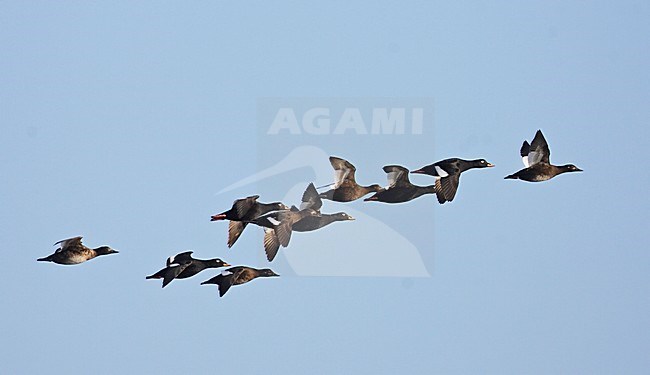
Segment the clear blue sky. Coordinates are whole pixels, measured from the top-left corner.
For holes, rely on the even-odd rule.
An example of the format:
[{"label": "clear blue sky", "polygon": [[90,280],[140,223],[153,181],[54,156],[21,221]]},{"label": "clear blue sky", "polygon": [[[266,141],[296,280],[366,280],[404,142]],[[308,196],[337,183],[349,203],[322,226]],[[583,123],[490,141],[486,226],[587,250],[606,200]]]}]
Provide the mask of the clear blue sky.
[{"label": "clear blue sky", "polygon": [[[5,1],[0,3],[0,237],[3,241],[3,281],[0,285],[0,373],[154,373],[161,374],[235,372],[265,373],[648,373],[650,369],[650,264],[647,154],[650,118],[650,27],[648,2],[410,2],[349,5],[345,0],[317,4],[250,2],[39,2]],[[220,257],[233,264],[268,266],[261,254],[261,231],[249,228],[233,249],[226,249],[226,223],[211,223],[208,216],[229,208],[234,199],[259,192],[265,201],[280,199],[296,204],[300,192],[289,192],[299,182],[329,183],[316,171],[303,167],[220,194],[221,190],[278,163],[300,144],[353,160],[361,183],[386,183],[381,165],[397,163],[413,169],[446,157],[485,158],[498,167],[464,173],[456,200],[441,207],[431,196],[398,206],[359,202],[348,205],[326,204],[322,211],[350,210],[362,216],[356,222],[335,224],[319,233],[297,235],[271,266],[284,276],[235,287],[220,300],[215,287],[198,285],[216,273],[208,271],[192,279],[175,281],[166,288],[144,277],[162,267],[167,256],[190,249],[200,258]],[[433,100],[433,117],[420,135],[367,135],[284,138],[265,136],[265,98],[292,98],[296,109],[314,97],[333,107],[361,100],[369,109],[377,98]],[[312,254],[320,269],[359,262],[344,250],[364,248],[368,267],[391,268],[406,276],[412,264],[401,247],[382,240],[387,227],[416,248],[430,277],[303,276],[289,265],[290,253]],[[545,132],[555,164],[574,163],[586,171],[539,184],[502,180],[521,167],[518,148],[540,128]],[[52,242],[82,234],[88,246],[110,245],[121,252],[73,268],[35,262],[55,249]],[[416,176],[414,183],[432,183],[428,176]]]}]

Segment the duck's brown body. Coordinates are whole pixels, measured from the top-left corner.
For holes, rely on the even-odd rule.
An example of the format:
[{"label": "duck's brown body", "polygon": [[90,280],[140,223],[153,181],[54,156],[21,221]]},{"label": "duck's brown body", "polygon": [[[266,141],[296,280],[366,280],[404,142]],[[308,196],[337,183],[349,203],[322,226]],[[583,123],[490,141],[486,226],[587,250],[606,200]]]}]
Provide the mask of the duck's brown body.
[{"label": "duck's brown body", "polygon": [[55,245],[60,244],[61,246],[52,254],[44,258],[36,259],[39,261],[46,261],[64,265],[75,265],[85,262],[98,256],[118,253],[118,251],[114,250],[107,246],[104,246],[93,249],[89,248],[82,244],[82,236],[76,237],[60,241],[54,244]]}]

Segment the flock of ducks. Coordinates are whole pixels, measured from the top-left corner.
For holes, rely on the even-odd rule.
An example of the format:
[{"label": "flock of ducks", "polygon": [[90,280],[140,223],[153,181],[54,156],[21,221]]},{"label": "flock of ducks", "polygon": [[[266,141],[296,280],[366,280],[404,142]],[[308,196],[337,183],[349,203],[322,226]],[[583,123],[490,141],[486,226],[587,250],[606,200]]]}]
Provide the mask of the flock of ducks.
[{"label": "flock of ducks", "polygon": [[[412,171],[400,165],[383,166],[388,178],[388,187],[384,188],[377,184],[362,186],[355,181],[356,167],[345,159],[331,156],[329,160],[335,172],[335,183],[323,187],[333,186],[321,194],[311,182],[303,194],[300,207],[293,206],[289,207],[280,202],[266,203],[258,202],[258,195],[235,200],[230,210],[211,216],[211,221],[229,220],[227,246],[232,248],[249,223],[264,228],[263,246],[269,263],[274,260],[280,247],[288,247],[293,231],[302,232],[314,231],[335,222],[354,220],[351,216],[343,212],[328,214],[321,213],[322,199],[340,202],[351,202],[370,194],[375,194],[363,200],[390,203],[400,203],[412,200],[426,194],[435,194],[440,204],[453,201],[457,191],[461,174],[469,169],[495,167],[484,159],[466,160],[455,158],[446,159]],[[175,279],[189,278],[206,269],[228,267],[216,276],[200,284],[218,284],[219,296],[224,296],[231,286],[243,284],[259,277],[278,277],[270,268],[260,269],[244,266],[232,266],[219,258],[203,260],[192,258],[192,250],[168,257],[166,267],[145,279],[162,279],[163,288]],[[550,164],[550,150],[542,133],[539,129],[530,143],[524,141],[520,152],[525,168],[505,177],[505,179],[518,179],[530,182],[546,181],[562,173],[582,171],[573,164],[558,166]],[[37,260],[66,265],[78,264],[99,256],[119,253],[106,245],[93,249],[82,244],[83,237],[79,236],[54,243],[61,246],[52,254]],[[425,186],[414,185],[409,180],[409,173],[424,174],[434,177],[434,184]]]}]

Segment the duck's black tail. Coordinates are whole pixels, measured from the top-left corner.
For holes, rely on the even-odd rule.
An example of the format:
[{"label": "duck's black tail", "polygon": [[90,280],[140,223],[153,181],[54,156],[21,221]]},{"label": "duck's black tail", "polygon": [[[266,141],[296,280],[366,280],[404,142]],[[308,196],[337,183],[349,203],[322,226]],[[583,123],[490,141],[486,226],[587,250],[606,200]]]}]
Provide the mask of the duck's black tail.
[{"label": "duck's black tail", "polygon": [[511,174],[513,175],[509,175],[505,177],[503,178],[505,179],[518,179],[518,175],[517,177],[516,174]]},{"label": "duck's black tail", "polygon": [[40,258],[36,260],[38,261],[52,261],[52,255],[49,256],[44,258]]}]

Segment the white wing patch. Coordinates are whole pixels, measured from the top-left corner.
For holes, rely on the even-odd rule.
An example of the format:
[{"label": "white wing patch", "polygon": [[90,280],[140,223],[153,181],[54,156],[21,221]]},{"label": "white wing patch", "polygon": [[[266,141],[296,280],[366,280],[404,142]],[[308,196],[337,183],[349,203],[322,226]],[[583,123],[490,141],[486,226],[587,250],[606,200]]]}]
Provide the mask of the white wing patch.
[{"label": "white wing patch", "polygon": [[221,272],[221,275],[224,276],[228,276],[233,274],[233,273],[227,270],[225,270]]},{"label": "white wing patch", "polygon": [[528,156],[523,156],[522,159],[524,165],[527,169],[530,166],[528,158]]},{"label": "white wing patch", "polygon": [[437,174],[441,177],[447,177],[449,175],[445,170],[438,166],[434,166],[435,169]]},{"label": "white wing patch", "polygon": [[272,217],[269,217],[267,218],[270,223],[275,226],[279,225],[281,222]]},{"label": "white wing patch", "polygon": [[334,170],[334,179],[335,177],[334,189],[338,188],[347,177],[349,174],[349,170],[347,169],[338,169]]},{"label": "white wing patch", "polygon": [[170,268],[175,267],[179,267],[180,265],[181,264],[173,263],[169,265]]},{"label": "white wing patch", "polygon": [[527,166],[531,166],[540,162],[542,158],[542,154],[543,152],[541,150],[537,151],[533,151],[531,150],[526,158],[529,165]]},{"label": "white wing patch", "polygon": [[399,171],[393,171],[388,173],[387,172],[387,176],[389,187],[394,185],[395,183],[400,177],[403,172]]}]

